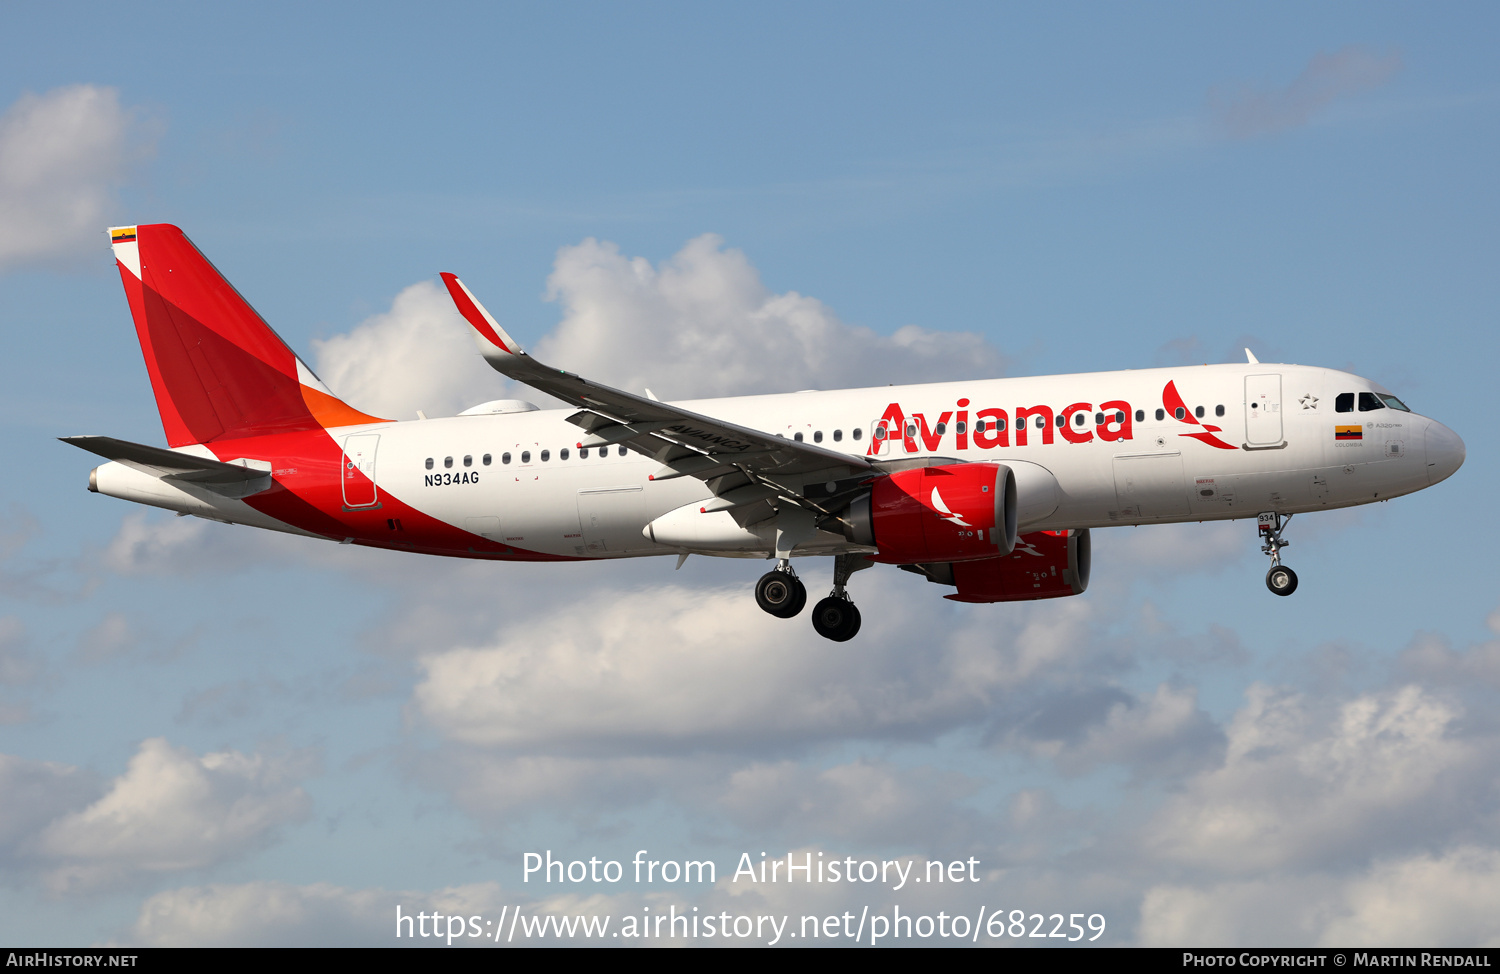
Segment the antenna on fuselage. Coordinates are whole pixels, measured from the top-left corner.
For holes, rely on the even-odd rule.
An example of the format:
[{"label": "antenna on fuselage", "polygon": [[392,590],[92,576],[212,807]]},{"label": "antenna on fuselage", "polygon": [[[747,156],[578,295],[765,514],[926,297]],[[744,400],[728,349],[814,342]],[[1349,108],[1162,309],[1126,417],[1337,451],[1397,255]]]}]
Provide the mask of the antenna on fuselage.
[{"label": "antenna on fuselage", "polygon": [[1245,353],[1247,357],[1247,364],[1260,364],[1259,361],[1249,348],[1245,348]]}]

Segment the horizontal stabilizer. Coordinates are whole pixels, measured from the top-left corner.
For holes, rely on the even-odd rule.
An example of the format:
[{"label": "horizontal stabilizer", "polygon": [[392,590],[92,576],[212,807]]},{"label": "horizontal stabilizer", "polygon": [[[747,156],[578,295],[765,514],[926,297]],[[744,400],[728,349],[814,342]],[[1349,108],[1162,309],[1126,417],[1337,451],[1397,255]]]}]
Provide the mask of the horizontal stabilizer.
[{"label": "horizontal stabilizer", "polygon": [[71,436],[60,440],[110,460],[119,461],[162,477],[208,485],[243,484],[269,476],[270,466],[259,461],[244,460],[237,463],[227,463],[158,447],[139,444],[103,436]]}]

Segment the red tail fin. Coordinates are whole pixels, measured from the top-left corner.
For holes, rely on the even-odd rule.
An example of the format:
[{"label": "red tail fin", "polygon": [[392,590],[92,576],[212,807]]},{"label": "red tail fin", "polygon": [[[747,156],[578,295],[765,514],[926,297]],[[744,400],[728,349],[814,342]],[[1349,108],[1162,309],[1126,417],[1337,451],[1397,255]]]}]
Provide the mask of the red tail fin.
[{"label": "red tail fin", "polygon": [[244,436],[383,422],[349,407],[333,395],[176,226],[163,224],[111,229],[111,240],[170,447]]}]

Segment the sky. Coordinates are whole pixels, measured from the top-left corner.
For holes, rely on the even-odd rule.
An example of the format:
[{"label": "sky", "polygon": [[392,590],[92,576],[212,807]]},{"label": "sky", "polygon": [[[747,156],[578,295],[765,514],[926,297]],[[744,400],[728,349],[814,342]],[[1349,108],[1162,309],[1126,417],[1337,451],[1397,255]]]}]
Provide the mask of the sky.
[{"label": "sky", "polygon": [[[1493,4],[595,4],[402,6],[11,4],[0,17],[0,431],[11,474],[0,480],[0,942],[15,945],[449,945],[399,932],[398,911],[478,918],[451,945],[491,945],[491,924],[520,915],[610,916],[616,925],[664,912],[750,917],[801,916],[1002,916],[970,944],[1058,943],[1007,934],[1010,913],[1100,916],[1105,945],[1500,945],[1500,597],[1493,568],[1497,432],[1483,405],[1494,384],[1500,304],[1500,75]],[[55,438],[90,433],[161,445],[161,429],[104,228],[175,222],[343,399],[380,416],[450,415],[486,399],[527,396],[483,365],[436,277],[455,271],[516,338],[546,361],[620,387],[675,398],[1238,361],[1245,354],[1366,375],[1463,436],[1469,459],[1450,481],[1393,502],[1296,518],[1285,557],[1302,581],[1290,599],[1268,594],[1253,521],[1095,530],[1093,581],[1084,596],[1030,604],[956,605],[919,577],[878,567],[850,583],[866,622],[857,640],[837,645],[755,608],[756,563],[695,557],[577,565],[480,564],[361,549],[169,515],[85,491],[92,459]],[[952,882],[761,882],[736,866],[787,858],[963,867]],[[621,863],[620,881],[527,876],[528,853]],[[633,879],[639,850],[647,861],[713,861],[714,882]],[[767,945],[766,930],[695,943]],[[815,593],[829,568],[799,567]]]}]

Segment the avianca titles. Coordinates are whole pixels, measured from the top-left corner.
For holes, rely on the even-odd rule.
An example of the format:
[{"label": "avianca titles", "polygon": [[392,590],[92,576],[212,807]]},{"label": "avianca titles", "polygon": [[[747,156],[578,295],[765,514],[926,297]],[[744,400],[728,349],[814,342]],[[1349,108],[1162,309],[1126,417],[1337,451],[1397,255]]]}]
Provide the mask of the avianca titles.
[{"label": "avianca titles", "polygon": [[95,435],[65,439],[110,461],[90,472],[90,490],[176,512],[354,544],[465,558],[544,561],[690,554],[775,560],[754,588],[766,612],[788,618],[802,611],[808,597],[791,559],[824,555],[833,561],[831,592],[812,609],[815,631],[832,640],[853,638],[861,618],[846,588],[853,572],[882,563],[920,574],[963,602],[1007,602],[1082,594],[1089,581],[1091,528],[1255,517],[1273,594],[1291,595],[1298,578],[1281,560],[1286,522],[1295,514],[1365,504],[1420,490],[1453,475],[1466,458],[1462,439],[1367,378],[1324,368],[1247,363],[798,393],[668,403],[622,391],[540,363],[526,354],[454,275],[441,276],[486,360],[499,372],[568,404],[548,410],[516,399],[488,402],[453,417],[397,422],[368,415],[336,398],[175,226],[112,227],[111,241],[166,434],[166,449]]}]

